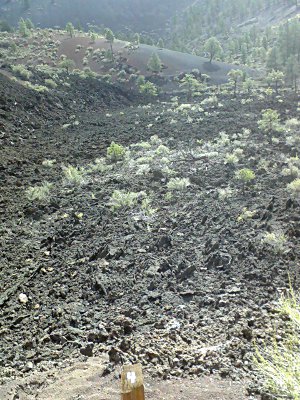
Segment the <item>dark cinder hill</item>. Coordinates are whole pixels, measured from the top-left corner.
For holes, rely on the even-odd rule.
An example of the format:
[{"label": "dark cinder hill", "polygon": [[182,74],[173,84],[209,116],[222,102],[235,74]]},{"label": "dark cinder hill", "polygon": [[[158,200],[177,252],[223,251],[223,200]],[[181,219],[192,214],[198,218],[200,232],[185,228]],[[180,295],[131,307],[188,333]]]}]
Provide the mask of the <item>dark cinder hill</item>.
[{"label": "dark cinder hill", "polygon": [[134,31],[144,31],[158,30],[159,28],[164,27],[167,20],[177,12],[192,4],[194,0],[90,0],[0,0],[0,19],[5,19],[11,24],[16,24],[20,17],[29,17],[35,24],[39,23],[41,27],[64,26],[69,21],[85,26],[88,23],[109,26],[114,29],[119,30],[123,30],[127,27]]}]

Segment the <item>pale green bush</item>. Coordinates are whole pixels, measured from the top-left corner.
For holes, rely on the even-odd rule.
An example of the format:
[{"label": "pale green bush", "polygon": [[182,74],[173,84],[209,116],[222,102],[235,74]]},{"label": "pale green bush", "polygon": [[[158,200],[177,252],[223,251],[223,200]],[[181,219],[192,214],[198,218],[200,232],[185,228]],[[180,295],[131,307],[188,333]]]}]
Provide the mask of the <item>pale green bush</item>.
[{"label": "pale green bush", "polygon": [[112,195],[109,204],[110,205],[112,210],[115,211],[121,208],[131,208],[137,205],[138,201],[139,198],[145,195],[145,193],[143,192],[128,192],[121,190],[115,190]]},{"label": "pale green bush", "polygon": [[287,191],[288,190],[292,197],[298,200],[300,199],[300,178],[293,180],[287,187]]},{"label": "pale green bush", "polygon": [[283,232],[279,230],[270,233],[270,232],[265,233],[261,240],[262,244],[268,245],[267,246],[271,249],[272,249],[274,253],[279,254],[284,252],[287,248],[287,239]]},{"label": "pale green bush", "polygon": [[31,201],[41,201],[45,200],[49,197],[51,189],[53,186],[54,185],[48,182],[44,182],[41,186],[32,186],[27,189],[25,193],[26,193],[26,197]]},{"label": "pale green bush", "polygon": [[32,75],[32,71],[31,73],[24,65],[20,64],[17,65],[13,66],[12,67],[12,71],[18,76],[25,80],[29,80]]},{"label": "pale green bush", "polygon": [[167,185],[167,188],[172,191],[182,191],[186,190],[189,185],[190,187],[190,183],[189,179],[185,178],[171,178]]},{"label": "pale green bush", "polygon": [[126,153],[126,149],[121,145],[118,144],[114,142],[112,142],[110,146],[107,149],[107,156],[111,161],[115,162],[120,160],[123,159]]},{"label": "pale green bush", "polygon": [[264,380],[264,386],[266,391],[277,399],[283,399],[300,400],[300,301],[291,288],[289,295],[281,298],[279,306],[279,311],[290,319],[290,324],[293,332],[287,336],[282,343],[277,343],[275,339],[271,344],[264,347],[256,348],[256,355],[254,361],[256,367],[260,375]]},{"label": "pale green bush", "polygon": [[71,166],[65,167],[63,167],[63,171],[65,178],[66,182],[70,184],[78,186],[82,185],[85,181],[85,172],[82,168],[78,168],[70,165]]}]

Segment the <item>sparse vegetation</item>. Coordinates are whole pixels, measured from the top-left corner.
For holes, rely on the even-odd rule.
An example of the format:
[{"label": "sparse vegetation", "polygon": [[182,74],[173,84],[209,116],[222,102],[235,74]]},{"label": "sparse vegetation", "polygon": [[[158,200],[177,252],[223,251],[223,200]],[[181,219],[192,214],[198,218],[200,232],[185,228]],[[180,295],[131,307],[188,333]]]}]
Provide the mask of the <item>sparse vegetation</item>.
[{"label": "sparse vegetation", "polygon": [[28,200],[33,201],[37,201],[41,202],[46,200],[49,198],[51,190],[53,186],[54,185],[48,182],[44,182],[42,185],[38,186],[33,186],[29,187],[26,191],[26,196]]},{"label": "sparse vegetation", "polygon": [[13,66],[12,67],[12,71],[18,76],[25,80],[29,80],[32,75],[32,72],[27,69],[24,65],[20,64],[17,65]]},{"label": "sparse vegetation", "polygon": [[142,192],[128,192],[120,190],[115,190],[112,195],[109,204],[110,205],[112,210],[115,211],[119,209],[126,208],[131,208],[136,206],[138,202],[138,199],[145,196],[146,195]]},{"label": "sparse vegetation", "polygon": [[185,178],[171,178],[167,185],[167,188],[172,191],[183,191],[187,189],[190,184],[190,183],[189,179]]},{"label": "sparse vegetation", "polygon": [[115,162],[123,159],[126,153],[126,149],[121,145],[118,144],[114,142],[112,142],[110,146],[107,149],[107,156],[111,161]]},{"label": "sparse vegetation", "polygon": [[251,169],[245,168],[238,170],[235,175],[238,180],[242,182],[243,185],[246,185],[253,181],[255,178],[256,177],[254,172]]},{"label": "sparse vegetation", "polygon": [[76,167],[69,165],[71,166],[65,167],[63,167],[63,171],[66,183],[73,185],[78,186],[82,185],[85,181],[85,172],[83,169]]},{"label": "sparse vegetation", "polygon": [[300,178],[293,180],[287,187],[288,192],[290,193],[291,197],[295,198],[296,200],[300,200]]},{"label": "sparse vegetation", "polygon": [[285,399],[299,400],[300,386],[300,363],[299,340],[300,334],[299,330],[300,326],[300,307],[299,298],[291,288],[290,293],[286,296],[282,296],[279,303],[279,307],[278,311],[285,317],[289,319],[292,331],[284,340],[279,342],[275,338],[271,343],[264,346],[257,347],[255,361],[255,365],[259,373],[263,377],[265,390],[276,398]]},{"label": "sparse vegetation", "polygon": [[276,231],[272,232],[266,232],[262,239],[262,243],[268,246],[274,253],[278,254],[283,253],[286,249],[287,243],[287,239],[285,235],[282,231]]}]

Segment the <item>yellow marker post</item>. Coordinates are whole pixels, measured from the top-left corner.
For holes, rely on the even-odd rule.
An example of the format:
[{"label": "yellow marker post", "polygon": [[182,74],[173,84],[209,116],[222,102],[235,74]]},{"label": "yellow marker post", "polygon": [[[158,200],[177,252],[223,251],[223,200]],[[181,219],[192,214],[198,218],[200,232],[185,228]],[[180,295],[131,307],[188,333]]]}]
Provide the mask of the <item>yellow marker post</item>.
[{"label": "yellow marker post", "polygon": [[121,396],[121,400],[145,400],[144,387],[143,379],[142,368],[141,364],[137,364],[135,365],[128,365],[124,366],[122,371],[121,378],[122,389]]}]

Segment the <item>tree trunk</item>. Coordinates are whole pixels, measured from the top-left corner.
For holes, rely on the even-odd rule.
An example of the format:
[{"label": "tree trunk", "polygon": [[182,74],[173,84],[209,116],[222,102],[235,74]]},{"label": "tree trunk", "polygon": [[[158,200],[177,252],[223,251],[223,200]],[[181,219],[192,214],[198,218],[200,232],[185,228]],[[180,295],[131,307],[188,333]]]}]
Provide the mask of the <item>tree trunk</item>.
[{"label": "tree trunk", "polygon": [[112,44],[111,42],[110,45],[111,53],[112,61],[114,61],[114,56]]}]

